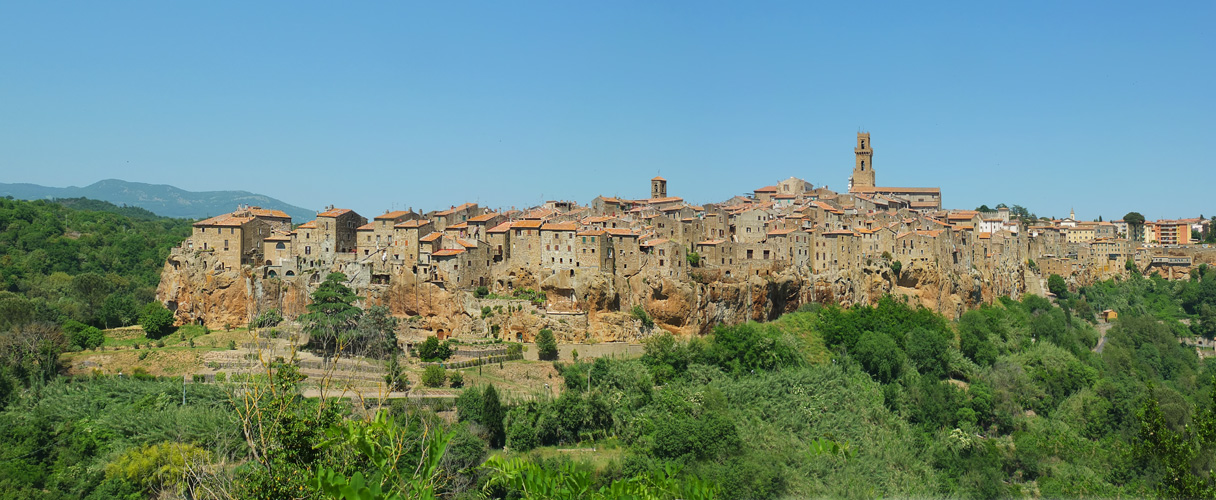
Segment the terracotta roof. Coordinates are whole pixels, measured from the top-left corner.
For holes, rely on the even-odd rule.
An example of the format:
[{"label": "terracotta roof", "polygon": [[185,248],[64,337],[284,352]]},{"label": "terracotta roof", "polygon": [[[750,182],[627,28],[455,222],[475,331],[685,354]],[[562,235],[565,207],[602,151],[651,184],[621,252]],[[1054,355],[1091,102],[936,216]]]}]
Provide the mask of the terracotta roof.
[{"label": "terracotta roof", "polygon": [[316,229],[317,225],[315,220],[304,223],[297,227],[297,229]]},{"label": "terracotta roof", "polygon": [[581,222],[584,224],[590,224],[604,222],[614,219],[616,217],[610,216],[595,216],[591,217],[584,218]]},{"label": "terracotta roof", "polygon": [[767,192],[775,192],[779,189],[775,186],[766,186],[755,190],[754,192],[758,193]]},{"label": "terracotta roof", "polygon": [[691,205],[688,207],[695,211],[699,212],[704,211],[704,210],[703,206]]},{"label": "terracotta roof", "polygon": [[927,187],[855,187],[850,189],[851,192],[862,193],[940,193],[940,188],[934,187],[933,188]]},{"label": "terracotta roof", "polygon": [[605,231],[609,234],[615,236],[638,236],[635,232],[630,229],[622,228],[606,228]]},{"label": "terracotta roof", "polygon": [[655,246],[669,242],[669,239],[660,238],[656,238],[643,243],[639,246]]},{"label": "terracotta roof", "polygon": [[443,216],[450,215],[456,212],[465,210],[472,207],[477,204],[471,203],[465,203],[458,206],[450,208],[450,209],[434,213],[437,216]]},{"label": "terracotta roof", "polygon": [[499,233],[508,232],[512,226],[512,222],[508,221],[499,224],[486,231],[489,233]]},{"label": "terracotta roof", "polygon": [[460,254],[465,252],[465,249],[462,248],[458,249],[443,249],[432,253],[431,255],[434,257],[441,257],[452,256]]},{"label": "terracotta roof", "polygon": [[356,230],[358,231],[369,231],[374,230],[374,223],[369,223],[364,225],[357,227]]},{"label": "terracotta roof", "polygon": [[237,227],[255,219],[252,217],[237,217],[230,214],[226,214],[214,217],[193,223],[194,227],[212,226]]},{"label": "terracotta roof", "polygon": [[398,211],[387,212],[384,214],[375,217],[374,220],[388,220],[397,219],[401,217],[406,216],[412,213],[408,211],[402,211],[398,210]]},{"label": "terracotta roof", "polygon": [[264,241],[290,241],[290,236],[286,234],[279,233],[271,236],[264,239]]},{"label": "terracotta roof", "polygon": [[775,229],[768,232],[767,235],[787,235],[795,231],[795,229]]},{"label": "terracotta roof", "polygon": [[500,215],[496,213],[487,213],[481,215],[470,218],[468,222],[486,222],[490,220],[495,217]]},{"label": "terracotta roof", "polygon": [[989,232],[982,232],[978,234],[978,238],[981,239],[991,239],[993,233]]},{"label": "terracotta roof", "polygon": [[536,229],[540,228],[543,222],[539,220],[522,220],[520,221],[516,221],[512,224],[512,228],[521,229]]},{"label": "terracotta roof", "polygon": [[684,200],[680,197],[664,197],[662,198],[656,198],[648,199],[644,200],[644,203],[651,204],[663,203],[674,202],[679,202]]},{"label": "terracotta roof", "polygon": [[652,178],[652,181],[656,180],[665,181],[667,180],[660,176],[655,176],[657,177]]},{"label": "terracotta roof", "polygon": [[412,228],[419,228],[423,226],[431,223],[431,221],[427,219],[416,219],[399,223],[393,226],[396,228],[401,228],[405,229]]},{"label": "terracotta roof", "polygon": [[725,242],[725,240],[719,239],[717,240],[711,240],[703,241],[696,244],[699,245],[703,245],[712,246],[720,244]]},{"label": "terracotta roof", "polygon": [[335,208],[317,214],[318,217],[336,217],[348,213],[353,211],[348,209],[339,208]]},{"label": "terracotta roof", "polygon": [[419,239],[424,242],[431,242],[442,237],[442,233],[438,232],[433,232]]},{"label": "terracotta roof", "polygon": [[462,222],[457,224],[453,224],[446,227],[445,230],[454,230],[467,229],[468,226],[467,222]]},{"label": "terracotta roof", "polygon": [[576,236],[597,236],[602,235],[608,232],[602,229],[592,230],[583,231],[576,233]]},{"label": "terracotta roof", "polygon": [[466,248],[476,248],[478,244],[470,242],[463,239],[457,238],[456,240],[459,245]]},{"label": "terracotta roof", "polygon": [[846,235],[849,236],[857,236],[853,231],[843,230],[837,230],[824,232],[823,235],[828,236]]},{"label": "terracotta roof", "polygon": [[579,231],[579,225],[574,223],[547,223],[539,227],[541,231]]},{"label": "terracotta roof", "polygon": [[286,218],[290,219],[290,216],[284,212],[280,210],[264,209],[260,207],[254,206],[247,209],[253,215],[258,217]]}]

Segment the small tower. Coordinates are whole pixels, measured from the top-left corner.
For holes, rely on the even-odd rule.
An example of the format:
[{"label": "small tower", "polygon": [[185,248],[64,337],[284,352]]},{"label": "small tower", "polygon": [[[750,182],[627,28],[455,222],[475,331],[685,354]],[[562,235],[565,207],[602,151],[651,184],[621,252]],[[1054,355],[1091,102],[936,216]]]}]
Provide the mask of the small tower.
[{"label": "small tower", "polygon": [[657,176],[651,180],[651,198],[654,199],[667,197],[667,186],[666,188],[667,180]]},{"label": "small tower", "polygon": [[857,146],[855,149],[855,165],[852,176],[850,179],[850,191],[854,188],[870,188],[875,187],[875,175],[872,162],[873,153],[870,141],[870,134],[867,132],[859,132],[857,136]]}]

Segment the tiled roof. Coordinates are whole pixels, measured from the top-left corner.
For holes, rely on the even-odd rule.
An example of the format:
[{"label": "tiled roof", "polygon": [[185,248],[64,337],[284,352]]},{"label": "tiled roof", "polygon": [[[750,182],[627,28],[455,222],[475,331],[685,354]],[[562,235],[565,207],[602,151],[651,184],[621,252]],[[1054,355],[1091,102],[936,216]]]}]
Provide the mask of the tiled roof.
[{"label": "tiled roof", "polygon": [[434,257],[441,257],[452,256],[460,254],[465,252],[465,249],[462,248],[458,249],[443,249],[432,253],[431,255]]},{"label": "tiled roof", "polygon": [[767,231],[767,235],[781,236],[790,234],[796,230],[794,229],[775,229],[768,232]]},{"label": "tiled roof", "polygon": [[420,241],[425,242],[432,242],[442,237],[442,233],[438,232],[433,232],[421,238],[420,237]]},{"label": "tiled roof", "polygon": [[512,224],[512,228],[521,229],[536,229],[540,228],[543,222],[539,220],[522,220],[520,221],[516,221]]},{"label": "tiled roof", "polygon": [[193,223],[194,227],[214,226],[237,227],[255,219],[252,217],[237,217],[230,214],[226,214],[214,217]]},{"label": "tiled roof", "polygon": [[317,214],[318,217],[336,217],[353,211],[349,209],[338,208],[334,208]]},{"label": "tiled roof", "polygon": [[940,188],[935,187],[931,188],[927,187],[853,187],[850,191],[857,193],[926,193],[924,194],[940,193]]},{"label": "tiled roof", "polygon": [[477,204],[471,203],[465,203],[458,206],[450,208],[450,209],[434,213],[437,216],[443,216],[450,215],[456,212],[465,210],[471,208]]},{"label": "tiled roof", "polygon": [[390,220],[397,219],[401,217],[406,216],[412,213],[408,211],[402,211],[398,210],[398,211],[387,212],[387,213],[375,217],[374,220]]},{"label": "tiled roof", "polygon": [[657,177],[652,178],[652,181],[657,180],[661,181],[665,181],[667,180],[660,176],[655,176]]},{"label": "tiled roof", "polygon": [[463,239],[457,238],[456,240],[459,245],[466,248],[476,248],[478,244],[470,242]]},{"label": "tiled roof", "polygon": [[284,212],[280,210],[265,209],[257,206],[248,207],[248,211],[253,215],[257,217],[286,218],[290,219],[290,216]]},{"label": "tiled roof", "polygon": [[467,222],[461,222],[461,223],[450,225],[445,228],[445,230],[459,230],[468,228]]},{"label": "tiled roof", "polygon": [[828,236],[835,236],[842,235],[853,236],[857,236],[853,231],[843,230],[837,230],[824,232],[823,235]]},{"label": "tiled roof", "polygon": [[705,245],[712,246],[720,244],[725,242],[725,240],[721,239],[717,239],[719,240],[711,240],[703,241],[696,244],[699,245]]},{"label": "tiled roof", "polygon": [[477,216],[470,218],[468,222],[487,222],[492,219],[499,216],[499,214],[490,212],[492,213],[487,213]]},{"label": "tiled roof", "polygon": [[669,242],[668,239],[661,238],[657,238],[644,242],[639,246],[655,246]]},{"label": "tiled roof", "polygon": [[401,228],[405,229],[414,228],[419,228],[423,226],[431,223],[431,221],[427,219],[416,219],[399,223],[393,226],[396,228]]},{"label": "tiled roof", "polygon": [[755,190],[754,192],[758,193],[767,192],[775,192],[779,189],[775,186],[766,186]]},{"label": "tiled roof", "polygon": [[635,232],[630,229],[622,228],[606,228],[605,231],[609,234],[615,236],[638,236]]},{"label": "tiled roof", "polygon": [[315,229],[318,227],[315,220],[304,223],[297,227],[297,229]]},{"label": "tiled roof", "polygon": [[508,232],[512,226],[512,222],[508,221],[499,224],[495,226],[487,231],[489,233],[499,233]]},{"label": "tiled roof", "polygon": [[561,223],[545,223],[540,229],[543,231],[576,231],[578,228],[578,224],[571,222],[565,222]]},{"label": "tiled roof", "polygon": [[364,225],[357,227],[356,230],[358,231],[369,231],[374,230],[374,223],[369,223]]},{"label": "tiled roof", "polygon": [[597,236],[602,235],[608,232],[602,229],[592,230],[583,231],[576,233],[576,236]]}]

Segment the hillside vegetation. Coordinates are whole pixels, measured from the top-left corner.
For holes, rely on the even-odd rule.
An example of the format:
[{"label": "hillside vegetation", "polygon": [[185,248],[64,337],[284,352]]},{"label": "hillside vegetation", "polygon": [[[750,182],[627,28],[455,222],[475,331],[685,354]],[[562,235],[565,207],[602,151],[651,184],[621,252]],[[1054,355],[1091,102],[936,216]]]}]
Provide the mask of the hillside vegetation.
[{"label": "hillside vegetation", "polygon": [[[967,312],[957,322],[889,297],[870,307],[806,306],[773,322],[718,326],[704,338],[651,337],[641,358],[515,363],[553,363],[552,391],[516,399],[504,397],[496,386],[447,384],[459,397],[435,408],[404,400],[385,401],[382,411],[353,411],[350,399],[305,398],[300,390],[305,378],[290,359],[266,360],[257,376],[210,384],[147,376],[66,378],[57,359],[76,323],[102,324],[102,314],[82,314],[89,297],[70,284],[80,276],[96,275],[114,284],[96,303],[155,284],[156,245],[171,244],[177,221],[136,221],[112,214],[74,211],[53,204],[0,201],[6,293],[0,305],[27,304],[28,315],[6,315],[0,338],[0,488],[6,498],[691,498],[920,497],[1210,497],[1216,495],[1216,394],[1212,371],[1184,341],[1211,333],[1216,302],[1216,270],[1198,269],[1190,282],[1134,277],[1061,293],[1056,302],[1032,295]],[[341,356],[353,344],[386,360],[390,378],[399,367],[396,351],[383,352],[395,321],[381,309],[350,308],[355,296],[333,275],[317,292],[304,324],[320,354]],[[473,379],[479,367],[452,370],[430,365],[445,380]],[[70,278],[57,296],[38,284],[59,272]],[[130,239],[146,243],[136,254],[103,258],[107,252],[124,253]],[[1112,324],[1098,323],[1096,313],[1107,308],[1120,313]],[[89,233],[98,246],[74,246]],[[451,404],[456,414],[437,415]]]}]

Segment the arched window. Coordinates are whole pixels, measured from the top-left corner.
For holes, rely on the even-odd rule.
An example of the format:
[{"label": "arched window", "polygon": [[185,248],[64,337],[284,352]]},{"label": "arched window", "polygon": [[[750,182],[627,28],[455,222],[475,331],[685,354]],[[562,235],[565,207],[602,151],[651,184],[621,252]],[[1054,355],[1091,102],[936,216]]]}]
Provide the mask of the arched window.
[{"label": "arched window", "polygon": [[865,160],[862,160],[861,163],[861,169],[864,170],[865,168]]}]

